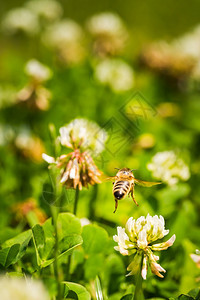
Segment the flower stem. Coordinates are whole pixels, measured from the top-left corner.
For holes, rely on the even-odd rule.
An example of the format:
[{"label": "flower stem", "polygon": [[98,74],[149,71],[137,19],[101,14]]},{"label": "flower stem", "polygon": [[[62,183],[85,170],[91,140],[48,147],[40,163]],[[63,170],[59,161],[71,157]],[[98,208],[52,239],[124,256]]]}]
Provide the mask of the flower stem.
[{"label": "flower stem", "polygon": [[143,279],[141,274],[143,262],[143,256],[142,254],[140,269],[139,269],[136,281],[136,285],[134,294],[134,298],[132,299],[137,300],[145,300],[143,293],[142,286]]},{"label": "flower stem", "polygon": [[79,188],[77,184],[76,189],[75,196],[74,207],[73,212],[75,216],[77,212],[77,208],[79,196]]},{"label": "flower stem", "polygon": [[61,288],[59,275],[58,266],[58,232],[57,227],[58,211],[59,213],[58,208],[53,206],[52,208],[51,206],[52,217],[54,229],[55,239],[54,256],[55,259],[54,260],[53,267],[54,265],[54,274],[57,285],[57,295],[56,299],[59,300],[61,300],[62,299],[61,294]]},{"label": "flower stem", "polygon": [[[75,216],[77,212],[77,208],[79,196],[79,189],[77,184],[75,194],[74,206],[73,213]],[[70,280],[70,271],[71,259],[71,255],[69,255],[68,260],[67,268],[66,272],[67,276],[67,280]]]}]

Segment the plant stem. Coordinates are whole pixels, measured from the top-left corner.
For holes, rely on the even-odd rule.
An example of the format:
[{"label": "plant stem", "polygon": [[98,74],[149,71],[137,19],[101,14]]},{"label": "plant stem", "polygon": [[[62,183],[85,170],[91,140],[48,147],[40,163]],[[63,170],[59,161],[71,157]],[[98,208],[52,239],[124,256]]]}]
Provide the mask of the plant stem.
[{"label": "plant stem", "polygon": [[57,300],[61,300],[62,299],[61,294],[61,288],[59,275],[58,266],[58,237],[57,222],[59,210],[59,208],[53,206],[52,208],[51,206],[52,217],[54,229],[55,239],[54,257],[55,259],[53,264],[54,266],[54,274],[57,284]]},{"label": "plant stem", "polygon": [[[79,197],[79,189],[77,184],[75,194],[74,206],[73,213],[75,216],[77,212],[78,201]],[[66,272],[67,276],[67,280],[70,280],[70,271],[71,259],[71,255],[69,255],[68,260],[67,268]]]},{"label": "plant stem", "polygon": [[134,298],[132,299],[137,300],[145,300],[143,293],[142,286],[143,279],[141,274],[143,262],[143,254],[141,260],[141,265],[138,273],[136,281],[136,285],[134,294]]},{"label": "plant stem", "polygon": [[98,186],[96,183],[93,187],[93,191],[92,195],[90,199],[89,208],[89,220],[94,220],[95,218],[95,212],[96,202],[98,190]]},{"label": "plant stem", "polygon": [[76,188],[75,197],[74,206],[73,213],[75,216],[77,212],[77,208],[79,196],[79,189],[77,184]]}]

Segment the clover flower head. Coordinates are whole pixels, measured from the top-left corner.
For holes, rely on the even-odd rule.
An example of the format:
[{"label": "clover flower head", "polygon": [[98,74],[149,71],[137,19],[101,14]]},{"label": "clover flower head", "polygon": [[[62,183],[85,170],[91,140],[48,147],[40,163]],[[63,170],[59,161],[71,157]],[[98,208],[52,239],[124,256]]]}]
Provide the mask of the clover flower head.
[{"label": "clover flower head", "polygon": [[195,262],[197,267],[200,268],[200,252],[197,248],[196,253],[197,254],[190,254],[190,256],[194,262]]},{"label": "clover flower head", "polygon": [[80,151],[80,149],[77,149],[72,152],[66,155],[62,155],[56,159],[44,153],[42,156],[44,160],[50,164],[50,168],[54,164],[60,171],[60,183],[67,188],[77,188],[77,186],[80,191],[83,187],[88,187],[89,185],[93,185],[101,182],[100,177],[102,174],[100,170],[98,169],[89,153]]},{"label": "clover flower head", "polygon": [[95,76],[98,81],[103,84],[107,85],[115,92],[124,92],[130,90],[134,85],[134,72],[132,68],[125,62],[119,59],[106,59],[102,61],[96,66],[95,72]]},{"label": "clover flower head", "polygon": [[128,37],[128,33],[126,28],[123,22],[120,17],[116,14],[111,12],[105,12],[93,16],[88,20],[87,24],[87,28],[94,39],[94,51],[101,56],[108,55],[106,54],[111,54],[111,55],[120,53],[123,49],[126,41]]},{"label": "clover flower head", "polygon": [[12,34],[14,34],[19,31],[22,31],[29,35],[35,35],[39,30],[39,23],[37,15],[35,15],[32,11],[27,8],[17,8],[9,11],[5,16],[2,23],[3,28],[5,32]]},{"label": "clover flower head", "polygon": [[196,26],[191,32],[188,32],[182,36],[181,36],[173,41],[172,44],[172,48],[177,55],[187,56],[196,60],[199,60],[200,56],[200,26]]},{"label": "clover flower head", "polygon": [[26,7],[27,7],[37,15],[49,21],[53,21],[59,19],[61,16],[63,11],[61,6],[59,2],[54,0],[31,0],[26,3]]},{"label": "clover flower head", "polygon": [[74,21],[70,19],[65,19],[55,23],[47,28],[42,37],[43,43],[48,47],[53,49],[58,52],[60,59],[67,63],[78,63],[83,59],[85,55],[85,51],[83,45],[84,33],[80,25]]},{"label": "clover flower head", "polygon": [[24,279],[20,278],[15,278],[3,277],[3,275],[0,279],[0,299],[3,300],[8,300],[12,299],[19,300],[50,300],[50,296],[48,294],[42,282],[34,280],[28,278]]},{"label": "clover flower head", "polygon": [[74,21],[69,19],[65,19],[52,25],[48,27],[46,32],[44,35],[43,39],[46,44],[52,47],[56,47],[66,46],[76,42],[79,42],[83,36],[83,32],[79,24],[78,24]]},{"label": "clover flower head", "polygon": [[84,150],[89,150],[93,153],[92,154],[96,156],[100,154],[104,149],[106,140],[107,140],[108,136],[105,130],[99,127],[95,122],[86,119],[80,118],[78,118],[73,120],[70,123],[65,126],[60,128],[60,141],[62,145],[71,148],[78,147]]},{"label": "clover flower head", "polygon": [[89,184],[93,185],[101,182],[100,177],[102,174],[93,161],[92,156],[98,155],[102,152],[104,148],[104,144],[107,138],[107,133],[102,129],[95,123],[87,120],[88,119],[75,119],[67,125],[60,128],[60,135],[59,140],[62,145],[67,148],[72,149],[72,152],[62,155],[56,159],[46,154],[42,155],[43,159],[50,164],[50,166],[56,165],[56,166],[60,171],[60,183],[67,187],[72,188],[78,187],[80,190],[84,187],[88,187]]},{"label": "clover flower head", "polygon": [[38,82],[42,82],[46,81],[51,78],[52,74],[51,70],[46,66],[35,59],[32,59],[28,61],[25,66],[25,73],[29,76],[35,81]]},{"label": "clover flower head", "polygon": [[96,36],[104,34],[111,35],[109,36],[118,35],[122,35],[123,32],[123,35],[126,31],[125,26],[123,22],[120,17],[116,14],[111,12],[105,12],[92,16],[88,21],[87,26],[91,34],[95,35]]},{"label": "clover flower head", "polygon": [[132,262],[130,264],[127,269],[130,273],[126,276],[136,274],[140,269],[142,263],[142,267],[141,274],[144,280],[146,279],[148,263],[149,263],[152,272],[158,276],[162,278],[164,276],[159,272],[166,272],[157,262],[159,258],[152,252],[155,251],[165,250],[169,247],[172,246],[175,240],[175,234],[167,241],[162,243],[154,244],[155,241],[162,238],[170,232],[165,229],[165,222],[162,216],[158,217],[157,215],[153,216],[153,217],[148,214],[146,218],[143,216],[136,220],[131,217],[127,222],[125,228],[117,227],[118,234],[113,237],[114,241],[118,243],[118,246],[114,246],[115,250],[119,251],[123,255],[135,255]]},{"label": "clover flower head", "polygon": [[189,52],[186,48],[181,45],[181,41],[175,41],[171,43],[166,42],[161,40],[150,45],[143,50],[142,57],[143,63],[153,70],[157,72],[162,74],[166,74],[177,79],[181,76],[185,75],[186,76],[190,75],[196,63],[196,58],[191,54]]},{"label": "clover flower head", "polygon": [[179,180],[180,179],[185,181],[189,179],[190,175],[189,169],[182,159],[177,156],[173,151],[165,151],[163,152],[159,152],[155,154],[151,161],[147,166],[147,168],[151,171],[152,171],[153,176],[159,179],[160,179],[170,185],[172,185],[176,184]]}]

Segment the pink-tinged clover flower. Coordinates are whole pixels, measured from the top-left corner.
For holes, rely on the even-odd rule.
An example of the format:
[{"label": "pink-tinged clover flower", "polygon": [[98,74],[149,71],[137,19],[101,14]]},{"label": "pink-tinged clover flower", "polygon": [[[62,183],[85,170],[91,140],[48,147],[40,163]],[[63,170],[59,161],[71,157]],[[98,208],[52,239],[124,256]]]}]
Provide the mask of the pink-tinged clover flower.
[{"label": "pink-tinged clover flower", "polygon": [[102,174],[94,162],[92,156],[97,156],[102,152],[104,148],[104,144],[107,138],[107,133],[102,129],[95,123],[87,120],[88,119],[75,119],[67,125],[60,128],[60,136],[59,138],[61,145],[69,149],[72,149],[72,152],[62,155],[57,158],[52,157],[45,154],[42,155],[43,159],[51,165],[56,165],[56,167],[60,169],[60,183],[69,188],[76,188],[77,186],[80,191],[84,187],[88,187],[89,184],[93,185],[101,182],[100,177]]},{"label": "pink-tinged clover flower", "polygon": [[115,250],[119,251],[123,255],[130,255],[134,254],[134,258],[127,268],[128,271],[130,271],[127,276],[137,274],[140,270],[142,264],[141,276],[142,274],[143,279],[146,279],[148,265],[149,263],[152,273],[162,278],[164,276],[159,272],[167,272],[157,263],[159,257],[154,254],[153,251],[158,251],[165,250],[169,247],[173,245],[176,238],[174,234],[168,241],[160,243],[153,243],[162,238],[170,232],[165,229],[165,222],[162,216],[158,217],[157,215],[153,216],[153,217],[148,214],[146,218],[143,216],[137,219],[129,218],[126,224],[125,228],[117,227],[118,234],[113,237],[114,241],[118,243],[118,246],[114,246]]}]

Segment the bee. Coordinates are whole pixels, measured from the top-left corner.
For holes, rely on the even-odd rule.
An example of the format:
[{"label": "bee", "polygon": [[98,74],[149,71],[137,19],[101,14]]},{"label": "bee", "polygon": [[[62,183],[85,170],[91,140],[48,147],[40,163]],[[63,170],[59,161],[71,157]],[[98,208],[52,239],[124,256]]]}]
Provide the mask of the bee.
[{"label": "bee", "polygon": [[137,184],[146,187],[150,187],[159,184],[161,184],[161,182],[149,182],[140,180],[135,178],[133,174],[131,169],[127,168],[123,168],[121,169],[117,169],[119,170],[116,175],[116,176],[108,178],[116,181],[113,182],[113,194],[115,201],[115,209],[113,213],[115,213],[117,209],[118,205],[118,201],[124,198],[128,195],[128,196],[132,195],[131,196],[135,204],[138,206],[138,204],[136,200],[135,201],[134,190],[134,185]]}]

